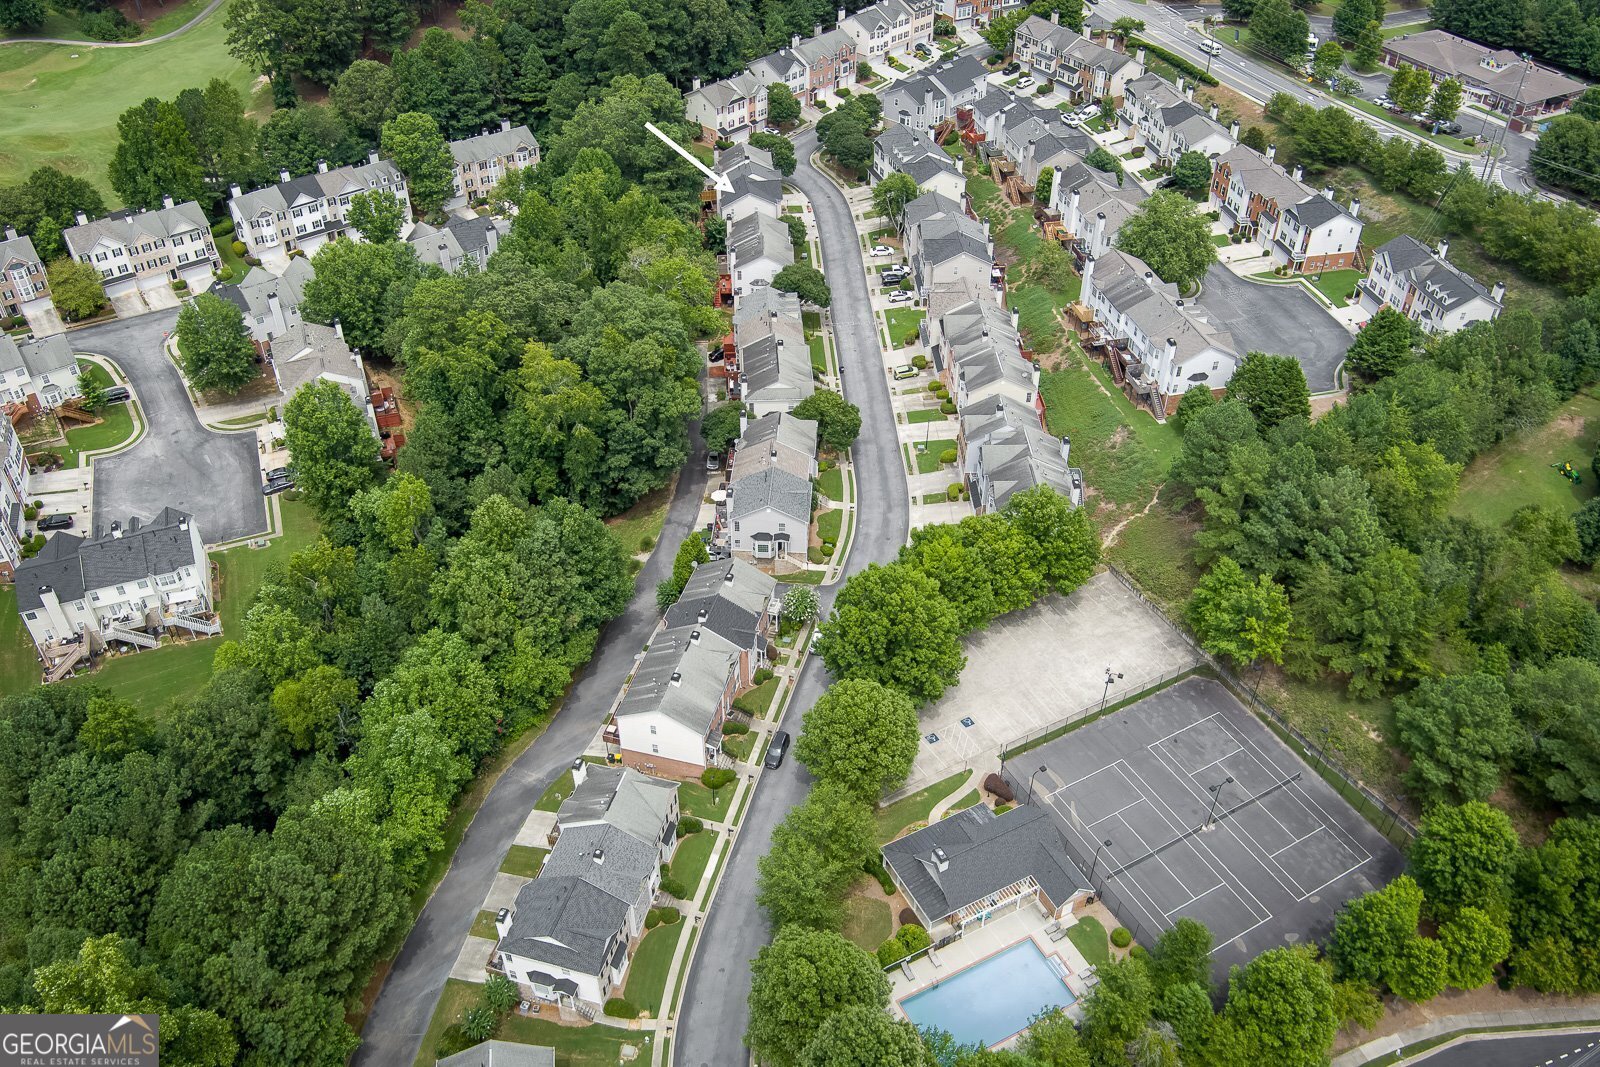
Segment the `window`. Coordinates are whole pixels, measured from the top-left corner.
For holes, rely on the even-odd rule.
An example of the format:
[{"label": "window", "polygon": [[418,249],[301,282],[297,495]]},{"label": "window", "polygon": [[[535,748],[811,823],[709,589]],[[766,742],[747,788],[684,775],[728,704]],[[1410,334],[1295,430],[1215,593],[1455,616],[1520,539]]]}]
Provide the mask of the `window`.
[{"label": "window", "polygon": [[101,598],[100,594],[96,591],[91,593],[91,600],[96,603],[100,602]]},{"label": "window", "polygon": [[118,585],[116,588],[116,592],[118,596],[126,595],[126,587],[123,585]]},{"label": "window", "polygon": [[649,732],[653,735],[657,734],[657,727],[655,724],[651,724],[649,728]]},{"label": "window", "polygon": [[655,744],[651,744],[651,750],[652,754],[659,754],[659,746]]},{"label": "window", "polygon": [[27,621],[36,621],[37,616],[37,612],[27,612],[24,616]]},{"label": "window", "polygon": [[147,580],[140,580],[138,583],[138,589],[149,589],[149,584]]}]

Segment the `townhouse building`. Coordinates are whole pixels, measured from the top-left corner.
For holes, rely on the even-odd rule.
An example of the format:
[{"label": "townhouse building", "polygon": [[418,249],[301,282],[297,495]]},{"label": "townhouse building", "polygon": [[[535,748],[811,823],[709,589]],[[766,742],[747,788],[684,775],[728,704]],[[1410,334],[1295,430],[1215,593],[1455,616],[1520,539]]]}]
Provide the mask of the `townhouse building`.
[{"label": "townhouse building", "polygon": [[0,335],[0,403],[21,405],[34,412],[54,408],[81,395],[77,383],[79,369],[74,351],[64,334],[54,334],[39,338],[30,338],[19,343],[4,335]]},{"label": "townhouse building", "polygon": [[[664,624],[668,630],[690,625],[703,628],[733,643],[746,658],[751,672],[770,665],[771,644],[777,630],[781,609],[781,601],[776,580],[749,563],[735,558],[699,564],[694,570],[675,603],[664,614]],[[770,423],[773,429],[796,420],[773,416],[751,425]]]},{"label": "townhouse building", "polygon": [[722,729],[736,696],[751,685],[748,651],[706,628],[691,624],[660,631],[653,637],[614,713],[615,737],[623,764],[646,773],[681,779],[696,778],[708,767],[725,765],[727,758],[720,752]]},{"label": "townhouse building", "polygon": [[1478,322],[1495,319],[1504,307],[1505,285],[1499,281],[1490,289],[1447,261],[1449,243],[1442,240],[1435,251],[1408,235],[1399,236],[1375,250],[1367,275],[1358,285],[1358,303],[1370,316],[1386,305],[1403,313],[1429,334],[1449,334]]},{"label": "townhouse building", "polygon": [[1070,28],[1059,25],[1059,13],[1053,11],[1049,20],[1032,14],[1019,25],[1014,40],[1013,57],[1037,79],[1053,81],[1076,101],[1103,100],[1109,98],[1114,105],[1121,103],[1128,83],[1144,74],[1142,48],[1134,56],[1108,48],[1089,40]]},{"label": "townhouse building", "polygon": [[913,280],[918,292],[925,298],[938,286],[962,283],[979,292],[997,285],[987,226],[972,219],[963,212],[943,213],[913,221],[913,216],[908,210],[905,240]]},{"label": "townhouse building", "polygon": [[1121,227],[1138,209],[1144,195],[1136,184],[1117,185],[1115,176],[1099,171],[1079,162],[1057,170],[1051,191],[1050,206],[1060,217],[1064,240],[1080,271],[1088,258],[1101,256],[1113,247]]},{"label": "townhouse building", "polygon": [[751,212],[731,222],[728,228],[727,243],[729,267],[736,293],[769,284],[780,271],[794,262],[794,251],[789,227],[778,219],[759,212]]},{"label": "townhouse building", "polygon": [[955,118],[960,108],[971,106],[989,91],[988,70],[974,57],[958,53],[913,76],[894,83],[880,93],[884,117],[923,133],[929,133],[945,121]]},{"label": "townhouse building", "polygon": [[301,323],[300,305],[303,301],[306,283],[314,276],[314,269],[308,259],[297,257],[289,260],[282,275],[278,276],[264,270],[251,270],[241,282],[218,287],[215,294],[240,309],[246,327],[260,354],[267,351],[267,342]]},{"label": "townhouse building", "polygon": [[805,555],[812,513],[813,479],[817,476],[817,423],[776,412],[748,424],[735,445],[726,506],[726,524],[730,549],[736,557],[777,561]]},{"label": "townhouse building", "polygon": [[1217,120],[1218,108],[1214,105],[1205,110],[1193,102],[1193,85],[1185,86],[1182,77],[1176,86],[1150,72],[1130,81],[1125,86],[1123,104],[1118,113],[1119,121],[1128,128],[1136,144],[1145,146],[1148,157],[1159,163],[1172,163],[1186,151],[1198,151],[1210,158],[1221,155],[1234,145],[1234,138]]},{"label": "townhouse building", "polygon": [[449,274],[466,269],[482,269],[499,246],[503,227],[509,230],[509,225],[485,216],[466,218],[451,214],[440,228],[426,223],[417,223],[406,238],[420,262],[437,266]]},{"label": "townhouse building", "polygon": [[[665,867],[677,848],[678,784],[622,767],[592,766],[579,759],[572,764],[573,791],[556,812],[554,844],[536,877],[520,888],[511,907],[499,910],[495,922],[498,939],[489,967],[516,982],[520,996],[529,1000],[598,1012],[609,998],[620,995]],[[554,1064],[553,1052],[542,1062]]]},{"label": "townhouse building", "polygon": [[1022,354],[1021,340],[1012,314],[985,299],[979,299],[950,310],[940,315],[941,377],[945,379],[958,411],[965,411],[976,404],[987,403],[998,397],[1004,397],[1026,406],[1038,408],[1039,368]]},{"label": "townhouse building", "polygon": [[1335,203],[1331,186],[1318,193],[1303,182],[1299,166],[1289,175],[1273,162],[1274,148],[1266,156],[1244,145],[1236,145],[1215,160],[1209,198],[1213,208],[1274,258],[1276,264],[1307,273],[1350,268],[1358,262],[1363,225],[1359,218],[1360,202],[1352,200],[1346,208]]},{"label": "townhouse building", "polygon": [[303,321],[289,326],[285,331],[270,338],[269,348],[280,394],[285,405],[300,389],[319,381],[331,381],[343,391],[357,410],[362,413],[374,437],[380,437],[380,432],[370,395],[362,358],[345,343],[342,327],[336,322],[332,327]]},{"label": "townhouse building", "polygon": [[454,160],[454,193],[467,204],[488,199],[497,183],[511,171],[538,164],[540,160],[540,144],[526,125],[512,126],[509,120],[502,120],[499,130],[481,132],[477,135],[450,142],[448,146]]},{"label": "townhouse building", "polygon": [[46,268],[38,255],[30,238],[19,235],[13,227],[7,226],[4,231],[4,239],[0,241],[0,318],[23,317],[49,306],[50,298]]},{"label": "townhouse building", "polygon": [[968,448],[972,468],[968,481],[975,512],[984,514],[1002,510],[1014,494],[1041,486],[1049,488],[1076,506],[1081,506],[1084,498],[1083,470],[1071,466],[1069,439],[1056,437],[1037,424],[990,428],[977,445]]},{"label": "townhouse building", "polygon": [[794,294],[781,292],[768,286],[756,288],[735,313],[733,325],[740,398],[757,418],[778,412],[788,412],[814,392],[813,370],[798,297]]},{"label": "townhouse building", "polygon": [[22,560],[21,545],[26,532],[24,512],[28,502],[27,487],[28,468],[24,449],[9,418],[0,418],[0,579],[10,580]]},{"label": "townhouse building", "polygon": [[1025,6],[1021,0],[938,0],[937,14],[952,20],[958,28],[982,28],[1001,15],[1008,14]]},{"label": "townhouse building", "polygon": [[63,239],[70,256],[99,270],[107,297],[113,298],[139,290],[152,290],[182,279],[191,291],[205,289],[221,264],[204,212],[194,200],[178,204],[165,196],[162,208],[146,211],[122,211],[91,221],[81,212],[76,215],[77,224],[63,231]]},{"label": "townhouse building", "polygon": [[1231,334],[1211,324],[1197,307],[1186,304],[1174,286],[1160,281],[1144,262],[1115,248],[1103,255],[1086,261],[1082,282],[1082,293],[1076,314],[1085,325],[1086,343],[1103,351],[1115,379],[1134,403],[1146,406],[1161,419],[1172,412],[1186,390],[1200,385],[1215,390],[1224,388],[1241,358]]},{"label": "townhouse building", "polygon": [[[706,140],[742,140],[765,125],[767,117],[767,94],[769,82],[763,82],[753,70],[746,69],[728,78],[704,85],[699,77],[693,80],[691,91],[684,96],[686,118],[699,124]],[[782,77],[773,80],[788,82]]]},{"label": "townhouse building", "polygon": [[716,189],[716,211],[730,224],[747,214],[756,212],[778,220],[782,213],[782,175],[774,165],[769,151],[753,148],[746,144],[738,144],[721,152],[715,169],[727,178],[732,189]]},{"label": "townhouse building", "polygon": [[838,90],[849,88],[854,84],[856,75],[857,52],[855,39],[848,30],[838,26],[824,32],[819,25],[811,38],[795,39],[791,49],[806,67],[806,89],[804,99],[813,104],[825,100],[837,100]]},{"label": "townhouse building", "polygon": [[843,8],[838,9],[838,25],[851,35],[858,59],[877,63],[890,56],[905,57],[912,55],[917,44],[932,48],[935,0],[882,0],[848,16]]},{"label": "townhouse building", "polygon": [[965,193],[965,177],[952,158],[926,134],[891,120],[874,140],[871,172],[874,182],[880,181],[891,173],[904,173],[913,178],[924,193],[935,193],[958,201]]},{"label": "townhouse building", "polygon": [[281,256],[298,249],[310,256],[326,242],[346,233],[345,221],[351,198],[358,193],[385,191],[397,196],[407,219],[412,214],[405,177],[391,162],[380,159],[374,150],[365,163],[330,169],[324,161],[315,172],[295,178],[286,170],[280,172],[280,183],[245,193],[237,186],[230,187],[229,213],[235,224],[235,236],[256,257]]}]

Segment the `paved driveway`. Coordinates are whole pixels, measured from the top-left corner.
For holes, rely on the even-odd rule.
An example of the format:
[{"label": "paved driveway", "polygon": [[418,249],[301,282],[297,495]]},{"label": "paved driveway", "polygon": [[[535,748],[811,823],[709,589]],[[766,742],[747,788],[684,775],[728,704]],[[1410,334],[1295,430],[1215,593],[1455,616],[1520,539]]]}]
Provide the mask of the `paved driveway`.
[{"label": "paved driveway", "polygon": [[[810,199],[818,225],[825,271],[833,293],[832,316],[845,394],[862,412],[862,433],[852,452],[860,505],[845,575],[894,558],[907,538],[909,509],[893,411],[883,370],[883,357],[864,277],[860,247],[850,209],[838,187],[808,163],[817,142],[813,129],[794,137],[799,164],[789,182]],[[756,903],[756,860],[768,850],[773,829],[805,796],[812,779],[792,757],[780,770],[763,774],[741,827],[696,951],[674,1037],[674,1061],[683,1067],[732,1067],[749,1061],[741,1039],[748,1025],[749,962],[770,937],[766,916]],[[819,657],[809,657],[780,725],[794,734],[802,717],[831,681]],[[821,609],[826,616],[838,586],[821,589]]]},{"label": "paved driveway", "polygon": [[1352,340],[1351,335],[1301,286],[1264,284],[1245,280],[1218,263],[1209,268],[1198,303],[1207,312],[1211,322],[1231,332],[1241,354],[1254,351],[1294,356],[1300,361],[1312,394],[1335,389],[1335,372]]},{"label": "paved driveway", "polygon": [[115,361],[131,381],[149,425],[146,434],[133,449],[95,462],[94,515],[99,524],[132,516],[151,519],[164,507],[172,506],[195,515],[203,539],[212,544],[266,531],[267,525],[254,433],[221,435],[201,426],[178,373],[162,351],[163,334],[173,328],[177,313],[166,310],[89,328],[70,335],[74,350],[104,356]]}]

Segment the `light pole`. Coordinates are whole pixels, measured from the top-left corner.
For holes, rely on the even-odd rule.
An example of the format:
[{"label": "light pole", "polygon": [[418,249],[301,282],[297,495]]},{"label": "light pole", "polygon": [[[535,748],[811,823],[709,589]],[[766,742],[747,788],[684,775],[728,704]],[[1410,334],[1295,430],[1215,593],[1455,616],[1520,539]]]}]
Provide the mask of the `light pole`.
[{"label": "light pole", "polygon": [[1028,793],[1029,803],[1032,803],[1034,796],[1034,781],[1038,774],[1043,773],[1048,769],[1044,765],[1040,765],[1030,776],[1029,781]]},{"label": "light pole", "polygon": [[1234,783],[1234,777],[1228,776],[1220,783],[1210,786],[1211,801],[1205,825],[1208,829],[1212,824],[1217,804],[1220,798],[1220,791],[1223,786]]},{"label": "light pole", "polygon": [[1113,844],[1109,838],[1100,843],[1095,852],[1087,878],[1091,881],[1091,889],[1093,886],[1092,880],[1097,867],[1099,858],[1103,850],[1108,848]]},{"label": "light pole", "polygon": [[1099,710],[1104,710],[1108,696],[1110,686],[1115,682],[1121,680],[1124,675],[1120,672],[1114,672],[1109,666],[1106,670],[1105,685],[1103,690],[1102,701]]}]

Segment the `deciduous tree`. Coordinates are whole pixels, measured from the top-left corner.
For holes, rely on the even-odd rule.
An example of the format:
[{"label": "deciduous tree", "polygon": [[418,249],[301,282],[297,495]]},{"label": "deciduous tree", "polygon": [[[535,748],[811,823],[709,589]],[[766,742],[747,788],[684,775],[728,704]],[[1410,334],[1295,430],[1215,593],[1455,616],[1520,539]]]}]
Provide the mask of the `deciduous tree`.
[{"label": "deciduous tree", "polygon": [[1414,1003],[1423,1003],[1438,995],[1446,985],[1447,955],[1445,948],[1435,939],[1413,936],[1402,947],[1387,977],[1388,984],[1395,994]]},{"label": "deciduous tree", "polygon": [[797,165],[797,161],[793,142],[781,135],[758,131],[750,135],[749,140],[751,147],[762,149],[770,153],[775,168],[784,176],[792,175]]},{"label": "deciduous tree", "polygon": [[926,1067],[929,1057],[916,1028],[909,1020],[891,1018],[880,1006],[852,1005],[832,1014],[824,1021],[798,1058],[799,1067]]},{"label": "deciduous tree", "polygon": [[1339,1023],[1332,1009],[1332,987],[1327,971],[1316,958],[1315,949],[1305,946],[1270,949],[1242,968],[1235,967],[1230,974],[1229,991],[1223,1016],[1236,1043],[1240,1063],[1280,1064],[1286,1067],[1317,1067],[1325,1062]]},{"label": "deciduous tree", "polygon": [[1281,664],[1291,625],[1292,615],[1287,591],[1265,573],[1250,579],[1232,558],[1224,556],[1217,559],[1201,580],[1189,602],[1187,612],[1190,623],[1203,647],[1214,654],[1227,657],[1240,667],[1252,666],[1262,659]]},{"label": "deciduous tree", "polygon": [[801,116],[801,106],[792,91],[782,82],[775,82],[768,86],[768,121],[777,126],[798,122]]},{"label": "deciduous tree", "polygon": [[315,274],[305,284],[303,312],[306,318],[326,324],[340,322],[345,339],[350,346],[370,352],[379,350],[394,307],[399,288],[414,279],[419,270],[412,248],[402,243],[377,244],[349,241],[336,241],[325,244],[311,259]]},{"label": "deciduous tree", "polygon": [[346,217],[347,223],[358,232],[365,241],[374,244],[384,244],[398,240],[405,221],[404,206],[395,194],[387,190],[381,189],[353,194]]},{"label": "deciduous tree", "polygon": [[1065,595],[1089,579],[1102,556],[1099,535],[1086,513],[1049,487],[1039,486],[1013,495],[1003,510],[1006,520],[1038,547],[1037,566],[1042,578],[1055,592]]},{"label": "deciduous tree", "polygon": [[1464,990],[1480,988],[1494,981],[1494,968],[1508,957],[1511,950],[1511,939],[1506,923],[1475,907],[1463,906],[1451,920],[1438,927],[1438,940],[1446,952],[1445,983]]},{"label": "deciduous tree", "polygon": [[100,272],[89,264],[68,258],[62,258],[50,264],[47,273],[52,300],[65,319],[70,322],[92,317],[109,304],[102,287]]},{"label": "deciduous tree", "polygon": [[916,710],[909,696],[866,679],[847,679],[834,683],[805,714],[794,754],[820,782],[834,782],[874,803],[880,795],[903,784],[916,754],[920,736]]},{"label": "deciduous tree", "polygon": [[1393,373],[1410,358],[1420,339],[1420,330],[1409,317],[1387,305],[1379,309],[1361,330],[1347,351],[1347,361],[1350,367],[1368,381],[1378,381]]},{"label": "deciduous tree", "polygon": [[1395,698],[1395,726],[1400,742],[1412,761],[1406,780],[1424,801],[1486,800],[1499,785],[1502,771],[1520,751],[1524,737],[1512,713],[1511,699],[1499,677],[1480,673],[1470,675],[1423,679],[1413,692]]},{"label": "deciduous tree", "polygon": [[780,929],[772,942],[761,949],[751,965],[750,1022],[744,1041],[761,1061],[785,1067],[794,1067],[825,1021],[847,1008],[863,1007],[882,1012],[888,1002],[889,984],[875,959],[836,933],[789,927]]},{"label": "deciduous tree", "polygon": [[1440,123],[1452,120],[1460,109],[1463,99],[1463,88],[1461,82],[1453,78],[1446,78],[1439,82],[1434,88],[1428,104],[1426,115],[1429,120]]},{"label": "deciduous tree", "polygon": [[909,564],[895,563],[886,565],[874,564],[851,578],[839,594],[816,648],[834,677],[868,679],[900,690],[921,704],[937,699],[947,686],[955,684],[965,663],[957,612],[941,594],[936,583]]},{"label": "deciduous tree", "polygon": [[1309,390],[1299,361],[1293,357],[1251,352],[1239,364],[1228,384],[1228,396],[1243,402],[1263,429],[1267,429],[1290,417],[1310,417]]},{"label": "deciduous tree", "polygon": [[383,125],[381,138],[382,152],[406,177],[411,204],[417,213],[425,215],[437,212],[454,193],[454,161],[436,120],[430,115],[406,111]]},{"label": "deciduous tree", "polygon": [[1209,218],[1199,212],[1196,204],[1181,194],[1169,191],[1154,193],[1122,226],[1117,237],[1117,246],[1124,251],[1145,261],[1158,277],[1187,291],[1196,286],[1218,255],[1212,239]]},{"label": "deciduous tree", "polygon": [[1173,172],[1174,182],[1178,188],[1197,198],[1205,194],[1209,188],[1211,182],[1212,170],[1209,159],[1203,153],[1196,151],[1186,151],[1180,155],[1174,165]]},{"label": "deciduous tree", "polygon": [[370,59],[358,59],[349,65],[331,89],[330,98],[333,105],[353,128],[369,139],[377,139],[383,125],[395,117],[396,78],[390,66]]},{"label": "deciduous tree", "polygon": [[202,199],[206,191],[201,160],[181,114],[175,104],[152,97],[123,112],[117,121],[119,141],[109,166],[109,182],[123,202],[131,207],[160,208],[166,195],[178,202]]},{"label": "deciduous tree", "polygon": [[794,263],[784,267],[772,278],[772,287],[781,291],[795,293],[804,303],[823,308],[828,307],[831,301],[831,292],[824,276],[819,270],[806,264]]},{"label": "deciduous tree", "polygon": [[1464,906],[1478,907],[1496,915],[1504,906],[1508,880],[1516,861],[1519,845],[1517,834],[1505,812],[1477,800],[1454,807],[1437,807],[1428,814],[1410,854],[1410,868],[1434,915],[1447,918]]},{"label": "deciduous tree", "polygon": [[177,319],[176,332],[185,374],[193,388],[204,391],[216,389],[234,394],[256,376],[256,355],[239,307],[210,293],[198,293],[183,307]]},{"label": "deciduous tree", "polygon": [[325,519],[340,514],[354,496],[371,485],[378,469],[378,444],[362,412],[358,410],[337,383],[324,379],[304,385],[284,407],[285,440],[293,459],[297,486]]},{"label": "deciduous tree", "polygon": [[1422,892],[1408,875],[1401,875],[1382,889],[1370,892],[1347,902],[1336,918],[1330,945],[1330,953],[1341,979],[1358,981],[1371,985],[1387,980],[1403,947],[1416,933],[1424,898]]},{"label": "deciduous tree", "polygon": [[835,392],[819,389],[796,406],[792,413],[795,418],[817,421],[819,441],[823,448],[832,452],[842,452],[851,446],[860,432],[861,420],[859,409]]},{"label": "deciduous tree", "polygon": [[913,177],[902,172],[892,172],[873,187],[873,202],[875,212],[888,220],[897,231],[902,228],[906,206],[920,195],[921,191]]}]

